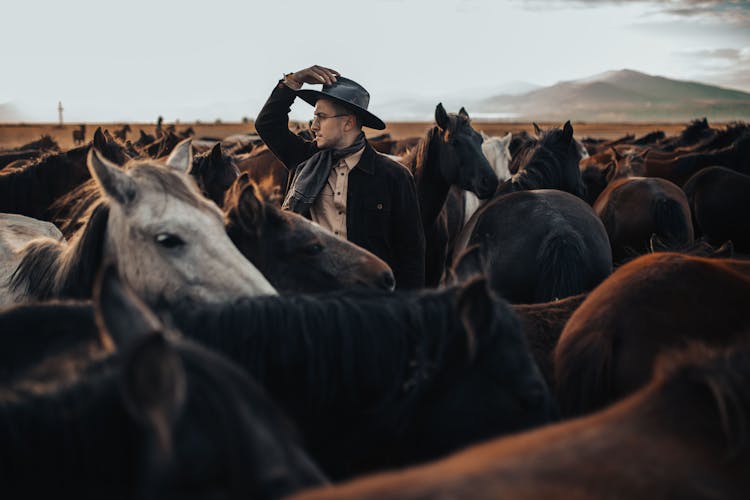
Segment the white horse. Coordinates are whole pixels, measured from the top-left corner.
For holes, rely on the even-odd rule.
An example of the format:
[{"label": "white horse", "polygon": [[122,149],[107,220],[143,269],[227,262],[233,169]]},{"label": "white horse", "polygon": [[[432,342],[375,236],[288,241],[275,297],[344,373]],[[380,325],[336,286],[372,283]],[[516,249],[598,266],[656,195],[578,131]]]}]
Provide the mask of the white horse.
[{"label": "white horse", "polygon": [[151,160],[133,160],[123,169],[106,159],[95,148],[89,152],[88,167],[98,187],[104,195],[104,201],[93,210],[87,223],[66,243],[58,239],[37,239],[15,252],[16,269],[3,271],[12,278],[0,283],[0,305],[32,299],[63,297],[86,298],[91,297],[93,281],[103,261],[115,262],[118,273],[144,301],[152,305],[189,300],[205,303],[227,301],[243,296],[275,294],[275,290],[265,278],[237,249],[226,234],[222,215],[218,208],[201,194],[192,178],[186,173],[192,163],[191,145],[189,138],[177,145],[164,164]]},{"label": "white horse", "polygon": [[[484,154],[497,177],[500,184],[510,178],[511,174],[509,168],[511,157],[509,147],[512,135],[509,131],[504,137],[488,136],[483,132],[481,133],[484,140],[481,147]],[[464,225],[479,207],[481,203],[477,196],[468,191],[464,191],[465,214]]]}]

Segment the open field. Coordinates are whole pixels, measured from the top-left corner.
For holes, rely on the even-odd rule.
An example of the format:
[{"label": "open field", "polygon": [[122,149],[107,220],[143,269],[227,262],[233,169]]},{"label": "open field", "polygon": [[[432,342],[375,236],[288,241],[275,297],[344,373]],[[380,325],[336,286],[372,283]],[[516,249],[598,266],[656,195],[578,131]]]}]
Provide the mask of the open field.
[{"label": "open field", "polygon": [[[0,124],[0,149],[11,149],[38,139],[44,134],[52,136],[64,150],[73,147],[72,131],[78,128],[78,124],[67,124],[61,128],[55,124],[33,123],[35,124]],[[587,136],[614,139],[626,134],[642,135],[655,130],[663,130],[668,136],[677,134],[685,127],[687,123],[592,123],[574,122],[575,135],[580,139]],[[253,123],[223,123],[219,124],[201,123],[181,123],[176,127],[179,132],[191,126],[195,132],[195,137],[225,137],[233,134],[254,133]],[[533,124],[526,122],[494,122],[474,121],[474,127],[478,130],[482,130],[489,135],[503,135],[508,132],[517,133],[522,130],[533,131]],[[424,122],[389,122],[386,131],[395,139],[422,135],[431,124]],[[86,129],[86,139],[90,141],[96,128],[100,126],[111,131],[122,127],[123,123],[89,123]],[[142,128],[145,132],[154,134],[155,123],[130,123],[132,132],[127,136],[134,140],[138,138],[138,131]],[[541,122],[543,128],[562,125],[559,123],[549,123]],[[367,135],[376,135],[381,132],[366,129]],[[710,123],[715,127],[720,124]]]}]

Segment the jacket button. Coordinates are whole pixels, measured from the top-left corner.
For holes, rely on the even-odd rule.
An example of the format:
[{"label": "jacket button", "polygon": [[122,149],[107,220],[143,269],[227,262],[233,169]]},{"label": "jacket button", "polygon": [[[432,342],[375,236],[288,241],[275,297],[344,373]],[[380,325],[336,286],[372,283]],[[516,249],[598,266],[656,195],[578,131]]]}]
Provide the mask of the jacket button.
[{"label": "jacket button", "polygon": [[378,203],[376,206],[376,207],[378,210],[382,210],[383,209],[383,205],[382,203]]}]

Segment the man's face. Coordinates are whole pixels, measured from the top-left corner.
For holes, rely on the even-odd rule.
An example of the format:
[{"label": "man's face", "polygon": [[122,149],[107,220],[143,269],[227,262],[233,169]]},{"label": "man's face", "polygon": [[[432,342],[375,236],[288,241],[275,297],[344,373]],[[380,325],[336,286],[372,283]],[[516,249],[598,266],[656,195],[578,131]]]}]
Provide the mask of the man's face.
[{"label": "man's face", "polygon": [[316,144],[319,149],[332,148],[338,148],[347,130],[347,123],[352,115],[344,114],[336,109],[331,101],[324,99],[319,99],[316,103],[311,130],[314,134]]}]

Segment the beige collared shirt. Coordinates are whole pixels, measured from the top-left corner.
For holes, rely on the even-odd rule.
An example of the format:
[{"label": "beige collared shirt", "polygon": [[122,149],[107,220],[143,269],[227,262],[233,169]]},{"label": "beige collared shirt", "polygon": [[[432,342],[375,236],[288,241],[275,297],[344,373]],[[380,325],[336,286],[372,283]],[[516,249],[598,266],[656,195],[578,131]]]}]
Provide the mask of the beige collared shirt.
[{"label": "beige collared shirt", "polygon": [[346,217],[348,182],[349,172],[359,163],[365,147],[343,159],[332,169],[328,179],[320,194],[310,209],[311,219],[321,226],[331,231],[338,236],[347,239]]}]

